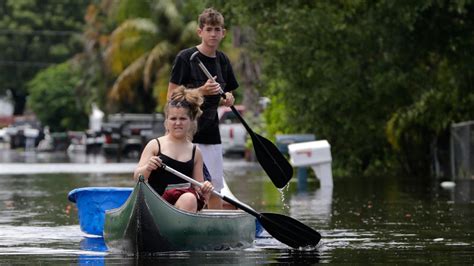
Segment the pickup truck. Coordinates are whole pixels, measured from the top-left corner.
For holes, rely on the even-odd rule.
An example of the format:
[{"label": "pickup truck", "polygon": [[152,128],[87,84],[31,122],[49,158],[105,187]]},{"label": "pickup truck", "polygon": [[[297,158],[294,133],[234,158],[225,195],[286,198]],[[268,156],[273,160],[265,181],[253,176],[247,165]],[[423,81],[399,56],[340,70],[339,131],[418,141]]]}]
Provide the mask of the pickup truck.
[{"label": "pickup truck", "polygon": [[105,154],[118,156],[122,154],[129,158],[139,158],[142,150],[146,144],[151,139],[164,135],[165,131],[163,123],[164,119],[163,115],[159,113],[154,114],[113,114],[108,117],[109,122],[102,125],[102,132],[104,137],[104,141],[102,148]]},{"label": "pickup truck", "polygon": [[[219,126],[224,155],[235,154],[239,154],[243,156],[245,152],[245,148],[246,143],[247,133],[244,127],[229,107],[222,106],[218,108]],[[245,107],[242,105],[235,105],[236,110],[242,115],[243,115],[245,111]]]}]

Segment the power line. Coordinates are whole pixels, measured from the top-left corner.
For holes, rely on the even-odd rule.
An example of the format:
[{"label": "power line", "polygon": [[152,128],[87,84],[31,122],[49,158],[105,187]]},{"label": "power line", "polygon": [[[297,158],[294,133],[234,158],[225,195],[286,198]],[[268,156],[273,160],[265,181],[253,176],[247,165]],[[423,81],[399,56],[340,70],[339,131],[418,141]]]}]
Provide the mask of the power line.
[{"label": "power line", "polygon": [[83,33],[79,31],[59,30],[27,30],[29,31],[21,30],[1,29],[0,30],[0,35],[35,35],[56,36],[68,36],[76,34],[81,34]]},{"label": "power line", "polygon": [[27,67],[46,67],[51,65],[58,64],[53,62],[48,62],[30,61],[14,61],[4,60],[0,60],[0,67],[2,66],[6,66],[10,67],[13,66],[18,67],[16,66]]}]

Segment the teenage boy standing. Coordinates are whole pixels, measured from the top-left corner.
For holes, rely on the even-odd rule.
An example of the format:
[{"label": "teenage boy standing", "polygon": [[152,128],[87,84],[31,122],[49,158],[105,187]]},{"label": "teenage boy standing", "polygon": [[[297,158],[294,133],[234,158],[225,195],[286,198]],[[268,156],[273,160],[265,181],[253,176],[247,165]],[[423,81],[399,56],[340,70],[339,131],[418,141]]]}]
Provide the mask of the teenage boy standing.
[{"label": "teenage boy standing", "polygon": [[[223,170],[223,161],[221,140],[219,132],[219,123],[218,119],[217,108],[221,101],[224,106],[230,106],[234,104],[234,98],[232,93],[239,85],[235,77],[232,67],[228,58],[224,53],[218,50],[219,44],[224,37],[226,32],[224,25],[224,18],[222,14],[212,8],[208,8],[203,11],[198,19],[198,25],[197,34],[202,39],[199,45],[180,51],[176,57],[173,66],[167,94],[169,98],[181,84],[190,89],[197,89],[204,96],[204,102],[201,106],[203,113],[198,121],[198,130],[192,141],[197,144],[202,153],[205,166],[209,170],[214,188],[219,191],[224,187]],[[199,51],[198,56],[214,78],[214,80],[208,79],[199,67],[196,62],[191,62],[190,57],[195,51]],[[209,209],[222,209],[222,204],[221,199],[213,195],[208,204]],[[226,97],[222,99],[220,94],[221,90],[225,93]]]}]

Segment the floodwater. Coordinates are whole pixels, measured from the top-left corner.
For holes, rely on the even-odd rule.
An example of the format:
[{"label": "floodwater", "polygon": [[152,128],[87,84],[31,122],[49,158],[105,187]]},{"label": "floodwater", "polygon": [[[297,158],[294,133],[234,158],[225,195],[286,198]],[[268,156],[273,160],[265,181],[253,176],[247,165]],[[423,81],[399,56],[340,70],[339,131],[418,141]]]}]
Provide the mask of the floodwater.
[{"label": "floodwater", "polygon": [[[310,178],[306,189],[299,188],[295,178],[282,192],[276,189],[257,164],[245,162],[239,159],[228,159],[225,163],[227,181],[234,195],[259,211],[286,214],[304,223],[322,233],[322,241],[317,248],[310,250],[294,250],[270,237],[257,239],[253,247],[247,249],[207,252],[169,252],[150,257],[129,257],[108,252],[102,238],[87,237],[79,228],[76,206],[67,200],[67,195],[70,190],[80,187],[97,186],[111,186],[130,187],[134,185],[130,173],[109,173],[107,164],[114,161],[99,156],[23,153],[0,152],[0,163],[24,163],[13,168],[8,164],[0,164],[0,264],[112,264],[145,264],[194,265],[198,264],[235,265],[339,263],[358,264],[376,263],[457,264],[474,264],[474,181],[458,182],[454,188],[442,189],[437,182],[403,178],[371,177],[334,178],[334,188],[320,188],[314,177]],[[57,164],[37,165],[49,163],[71,163],[70,168]],[[126,169],[133,166],[133,160],[121,165]],[[19,170],[23,166],[27,174],[21,174]],[[35,173],[36,166],[41,173]]]}]

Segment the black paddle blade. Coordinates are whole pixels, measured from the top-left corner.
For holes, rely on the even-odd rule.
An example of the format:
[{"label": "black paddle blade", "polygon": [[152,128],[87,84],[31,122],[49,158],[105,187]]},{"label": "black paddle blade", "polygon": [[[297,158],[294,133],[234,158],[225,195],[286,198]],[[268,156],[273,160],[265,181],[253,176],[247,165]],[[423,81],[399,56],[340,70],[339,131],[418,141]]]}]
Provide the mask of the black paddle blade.
[{"label": "black paddle blade", "polygon": [[257,218],[265,230],[276,239],[285,244],[291,247],[295,248],[311,246],[312,247],[316,246],[319,242],[322,236],[316,231],[304,224],[290,217],[284,215],[272,213],[260,213],[261,216]]},{"label": "black paddle blade", "polygon": [[289,162],[272,142],[265,138],[253,132],[249,135],[251,136],[255,152],[257,159],[264,170],[270,178],[276,187],[281,188],[285,187],[288,182],[289,182],[293,175],[293,169]]}]

